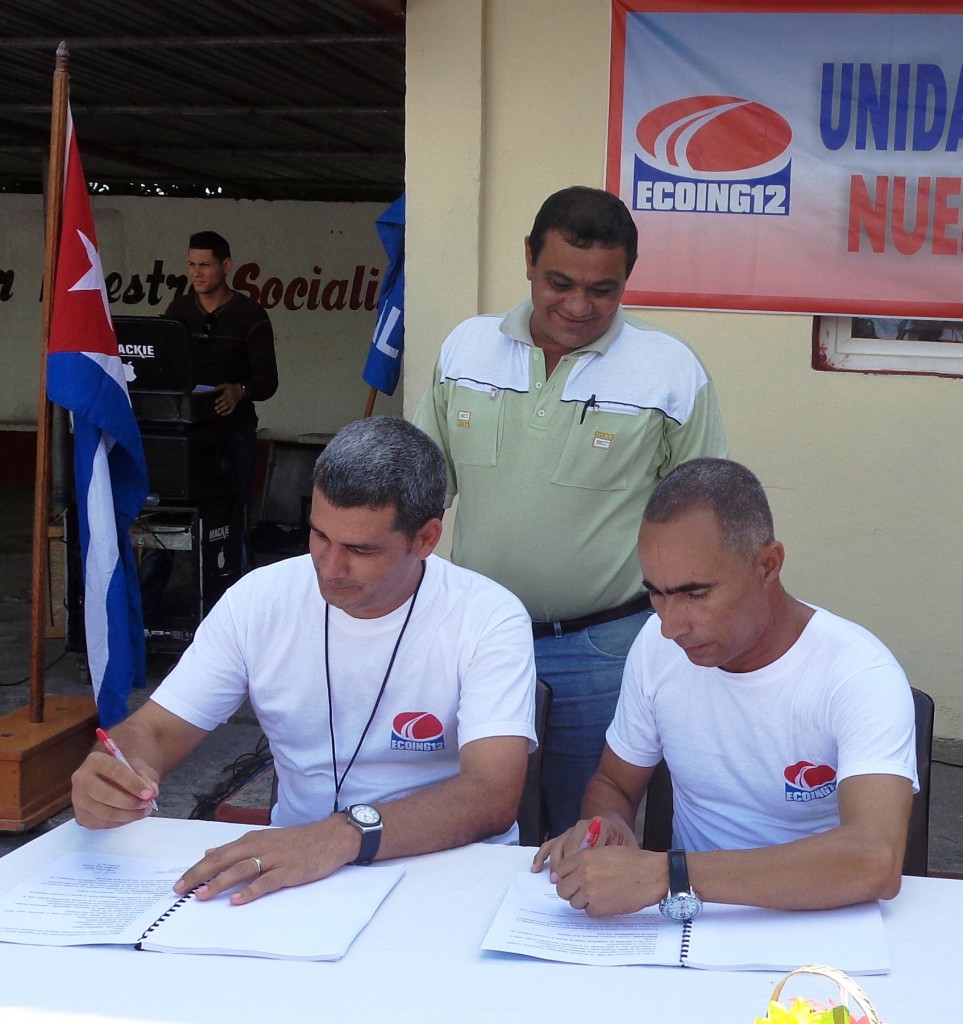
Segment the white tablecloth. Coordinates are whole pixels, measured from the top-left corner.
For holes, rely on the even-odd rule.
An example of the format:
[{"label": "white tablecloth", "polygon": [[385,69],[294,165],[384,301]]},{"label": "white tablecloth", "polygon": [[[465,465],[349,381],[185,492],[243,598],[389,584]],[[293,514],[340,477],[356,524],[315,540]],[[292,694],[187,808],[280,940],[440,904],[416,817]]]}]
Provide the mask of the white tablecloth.
[{"label": "white tablecloth", "polygon": [[[748,1024],[763,1014],[779,972],[704,972],[681,968],[572,966],[479,951],[485,932],[513,874],[529,866],[534,850],[480,844],[407,860],[407,873],[342,960],[333,963],[151,953],[118,946],[52,948],[0,944],[0,1023],[5,1024],[107,1024],[203,1024],[379,1022],[532,1022],[541,1021],[652,1024]],[[884,905],[884,919],[894,967],[891,974],[858,979],[888,1024],[920,1024],[925,1020],[955,1022],[961,1017],[956,991],[963,906],[963,881],[905,878],[900,896]],[[96,833],[117,852],[155,856],[227,842],[240,829],[219,823],[154,819],[110,833]],[[0,891],[5,890],[49,858],[91,836],[71,822],[0,859]],[[815,980],[806,994],[823,997],[835,993]]]}]

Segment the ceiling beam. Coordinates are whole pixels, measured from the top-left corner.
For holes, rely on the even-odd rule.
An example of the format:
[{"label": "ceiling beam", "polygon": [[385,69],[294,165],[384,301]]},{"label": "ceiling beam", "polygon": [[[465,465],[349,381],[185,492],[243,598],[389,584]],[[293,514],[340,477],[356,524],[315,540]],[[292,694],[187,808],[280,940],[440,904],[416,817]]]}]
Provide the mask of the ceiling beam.
[{"label": "ceiling beam", "polygon": [[[289,147],[270,146],[267,150],[264,146],[201,148],[194,146],[140,145],[127,149],[112,148],[108,151],[96,146],[91,149],[85,145],[85,152],[109,152],[112,159],[131,160],[154,153],[175,155],[181,152],[188,152],[203,159],[218,156],[244,157],[264,155],[272,157],[281,156],[295,158],[327,157],[372,160],[396,159],[405,153],[403,145],[390,150],[369,150],[362,147]],[[0,143],[0,156],[43,157],[48,151],[48,147],[37,144],[16,144]]]},{"label": "ceiling beam", "polygon": [[[396,47],[402,45],[404,40],[392,35],[380,34],[341,35],[337,34],[305,34],[301,35],[249,35],[212,37],[187,35],[171,37],[144,36],[74,37],[66,40],[69,51],[105,49],[117,50],[148,49],[262,48],[279,47],[374,46],[385,45]],[[56,50],[62,40],[55,37],[0,38],[0,50]]]},{"label": "ceiling beam", "polygon": [[[71,103],[73,113],[89,116],[108,115],[112,116],[133,115],[191,117],[248,117],[253,115],[273,117],[304,116],[367,117],[372,116],[398,117],[404,113],[404,105],[372,107],[286,105],[280,106],[239,105],[205,106],[128,104],[105,104]],[[19,114],[51,114],[51,104],[0,104],[0,116]]]}]

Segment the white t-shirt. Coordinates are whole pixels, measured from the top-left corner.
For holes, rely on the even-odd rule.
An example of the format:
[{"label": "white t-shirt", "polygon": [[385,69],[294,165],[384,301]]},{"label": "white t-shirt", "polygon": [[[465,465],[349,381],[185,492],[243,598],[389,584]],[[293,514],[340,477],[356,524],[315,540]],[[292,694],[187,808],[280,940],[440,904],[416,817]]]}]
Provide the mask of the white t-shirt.
[{"label": "white t-shirt", "polygon": [[[391,801],[458,775],[460,746],[492,736],[525,736],[535,748],[533,721],[535,673],[530,620],[519,600],[495,582],[432,555],[381,701],[358,755],[343,782],[338,801],[341,809],[354,803]],[[271,823],[286,826],[319,820],[331,814],[335,799],[325,666],[323,601],[309,554],[256,569],[228,590],[201,624],[189,649],[151,699],[199,728],[211,730],[228,719],[247,697],[269,741],[280,785]],[[369,719],[411,601],[386,616],[359,620],[332,606],[329,621],[329,657],[338,775],[343,775]]]},{"label": "white t-shirt", "polygon": [[637,766],[653,766],[664,756],[672,775],[674,798],[674,842],[689,850],[741,849],[785,843],[839,826],[836,783],[850,776],[887,773],[910,779],[917,789],[914,712],[911,691],[903,671],[887,648],[866,629],[818,608],[795,644],[777,661],[754,672],[736,673],[693,665],[678,645],[663,637],[655,615],[644,626],[629,653],[616,714],[606,736],[609,747],[622,759]]}]

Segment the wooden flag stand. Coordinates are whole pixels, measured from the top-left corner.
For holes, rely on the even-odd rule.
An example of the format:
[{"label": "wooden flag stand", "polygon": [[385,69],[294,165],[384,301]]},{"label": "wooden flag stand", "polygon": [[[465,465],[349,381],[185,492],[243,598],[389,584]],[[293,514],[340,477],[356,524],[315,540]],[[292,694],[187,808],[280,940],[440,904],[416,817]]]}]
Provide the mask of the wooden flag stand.
[{"label": "wooden flag stand", "polygon": [[27,706],[0,717],[0,830],[18,832],[28,830],[70,804],[70,776],[94,745],[97,712],[94,701],[87,697],[58,696],[47,698],[44,720],[32,722]]},{"label": "wooden flag stand", "polygon": [[53,94],[45,235],[45,255],[34,513],[31,642],[30,704],[0,718],[0,831],[26,831],[70,804],[70,776],[92,747],[98,718],[93,697],[60,696],[44,701],[44,637],[47,612],[48,530],[50,491],[50,467],[51,405],[46,396],[46,367],[62,213],[67,101],[69,83],[67,46],[62,42],[57,50]]}]

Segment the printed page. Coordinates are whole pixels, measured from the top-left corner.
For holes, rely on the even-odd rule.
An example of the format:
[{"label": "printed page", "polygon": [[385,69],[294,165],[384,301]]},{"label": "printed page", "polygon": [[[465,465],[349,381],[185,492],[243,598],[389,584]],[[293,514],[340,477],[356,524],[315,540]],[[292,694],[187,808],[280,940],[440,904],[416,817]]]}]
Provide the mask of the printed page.
[{"label": "printed page", "polygon": [[73,852],[62,855],[0,897],[0,941],[26,944],[60,946],[105,943],[135,943],[147,928],[171,907],[179,898],[172,888],[173,884],[193,862],[189,859],[182,863],[110,854]]},{"label": "printed page", "polygon": [[829,910],[803,911],[770,910],[752,907],[706,904],[704,912],[693,922],[685,966],[724,970],[790,970],[807,963],[829,964],[849,974],[878,974],[890,971],[890,959],[878,901]]},{"label": "printed page", "polygon": [[403,876],[404,867],[391,863],[365,866],[346,866],[320,881],[272,892],[247,905],[230,905],[227,892],[207,902],[192,898],[181,904],[143,938],[140,949],[173,953],[244,955],[281,959],[336,960],[345,954],[354,939],[372,919],[381,903]]},{"label": "printed page", "polygon": [[559,897],[549,879],[548,869],[536,874],[526,871],[518,874],[504,897],[482,945],[482,949],[521,954],[542,959],[590,965],[630,965],[635,964],[680,965],[683,925],[663,918],[656,907],[645,908],[637,913],[608,918],[591,918]]},{"label": "printed page", "polygon": [[779,911],[750,907],[707,904],[684,938],[682,925],[663,918],[655,906],[614,918],[593,919],[558,897],[546,871],[538,875],[520,872],[502,901],[481,948],[571,963],[621,965],[636,964],[679,965],[712,970],[790,970],[804,963],[828,963],[850,974],[887,973],[890,961],[878,902],[833,910],[811,911]]}]

